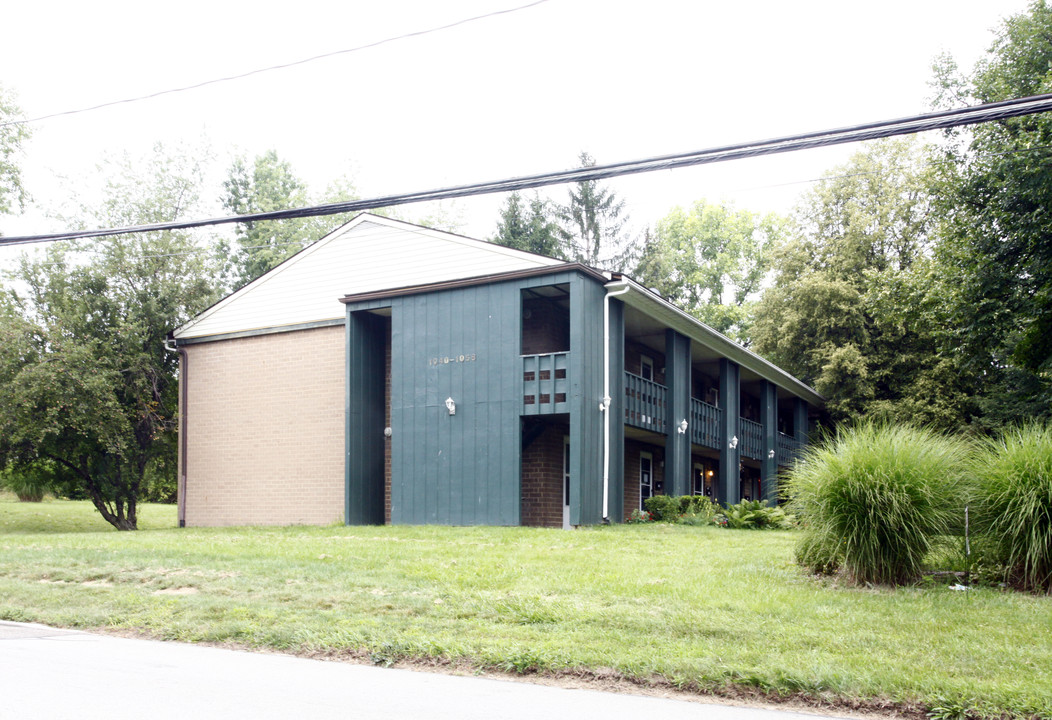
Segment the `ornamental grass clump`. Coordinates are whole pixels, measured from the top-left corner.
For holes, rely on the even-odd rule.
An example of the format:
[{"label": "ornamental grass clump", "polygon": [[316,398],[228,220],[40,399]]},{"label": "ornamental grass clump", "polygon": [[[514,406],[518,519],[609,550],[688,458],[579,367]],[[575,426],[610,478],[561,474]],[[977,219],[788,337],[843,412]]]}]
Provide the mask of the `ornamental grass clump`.
[{"label": "ornamental grass clump", "polygon": [[865,422],[850,428],[841,428],[828,442],[808,448],[802,461],[790,472],[787,487],[791,500],[790,509],[806,529],[797,549],[797,561],[816,572],[839,572],[858,584],[904,584],[916,580],[931,549],[961,526],[966,493],[968,445],[964,441],[909,426]]},{"label": "ornamental grass clump", "polygon": [[991,564],[1001,570],[1004,582],[1030,590],[1052,594],[1052,424],[1030,424],[1007,430],[999,438],[987,440],[974,455],[973,466],[976,482],[971,513],[977,548],[984,563]]}]

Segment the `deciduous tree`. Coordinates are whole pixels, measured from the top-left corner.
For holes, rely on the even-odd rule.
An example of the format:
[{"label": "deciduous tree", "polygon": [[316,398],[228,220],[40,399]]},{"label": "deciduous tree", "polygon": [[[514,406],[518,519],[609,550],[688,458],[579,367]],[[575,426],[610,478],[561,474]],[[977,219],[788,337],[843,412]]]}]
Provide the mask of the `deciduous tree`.
[{"label": "deciduous tree", "polygon": [[[249,162],[243,157],[235,157],[224,184],[223,206],[233,214],[244,215],[296,208],[313,204],[307,185],[295,173],[290,163],[280,158],[275,150],[270,150]],[[232,272],[235,285],[244,285],[348,220],[346,215],[327,216],[273,221],[249,221],[237,224],[236,235],[237,250],[232,253]],[[356,198],[353,186],[346,180],[331,187],[318,202],[334,202]]]},{"label": "deciduous tree", "polygon": [[[947,155],[950,168],[939,197],[941,213],[948,219],[946,237],[939,250],[940,260],[957,279],[948,300],[953,303],[958,350],[970,372],[982,380],[979,395],[984,424],[994,426],[1028,417],[1052,415],[1052,175],[1048,170],[1052,118],[1046,113],[979,124],[967,132],[951,134]],[[1037,0],[1023,13],[1003,21],[992,47],[969,76],[960,75],[952,62],[942,62],[938,79],[943,104],[994,102],[1052,91],[1052,10],[1044,0]]]},{"label": "deciduous tree", "polygon": [[24,143],[29,139],[30,134],[27,124],[7,124],[21,119],[21,112],[10,92],[0,86],[0,214],[22,209],[27,199],[27,194],[23,184],[20,161]]},{"label": "deciduous tree", "polygon": [[770,269],[770,248],[783,237],[785,221],[774,215],[762,216],[726,205],[710,204],[701,199],[687,211],[676,207],[658,223],[654,235],[645,241],[641,257],[633,275],[646,286],[654,289],[717,330],[743,343],[748,343],[752,311],[764,280]]},{"label": "deciduous tree", "polygon": [[[107,522],[122,530],[137,528],[137,506],[149,474],[160,469],[174,474],[177,358],[164,347],[166,334],[216,299],[209,251],[184,232],[155,232],[73,244],[56,243],[37,259],[23,258],[16,275],[21,291],[9,286],[0,303],[0,464],[29,469],[45,464],[57,472],[56,481],[84,492]],[[142,166],[125,159],[110,165],[105,201],[84,213],[81,220],[94,226],[116,226],[177,220],[193,214],[201,176],[199,165],[192,158],[160,149]]]}]

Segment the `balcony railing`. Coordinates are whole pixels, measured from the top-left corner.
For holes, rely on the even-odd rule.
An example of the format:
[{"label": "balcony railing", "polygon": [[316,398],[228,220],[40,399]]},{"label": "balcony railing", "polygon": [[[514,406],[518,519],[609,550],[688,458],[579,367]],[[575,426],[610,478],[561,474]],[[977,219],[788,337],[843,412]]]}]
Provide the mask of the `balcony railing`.
[{"label": "balcony railing", "polygon": [[523,405],[522,414],[529,415],[564,413],[568,412],[567,396],[569,381],[567,377],[568,358],[569,352],[522,356],[523,366]]},{"label": "balcony railing", "polygon": [[667,401],[667,387],[628,372],[625,372],[625,422],[630,425],[664,434],[666,427]]},{"label": "balcony railing", "polygon": [[717,449],[721,447],[721,421],[722,411],[717,407],[699,400],[691,398],[690,407],[690,422],[691,443]]},{"label": "balcony railing", "polygon": [[777,438],[777,463],[781,466],[789,466],[802,449],[803,444],[791,436],[779,432]]},{"label": "balcony railing", "polygon": [[741,446],[740,454],[744,457],[755,459],[761,459],[763,454],[763,429],[761,424],[744,418],[740,418]]}]

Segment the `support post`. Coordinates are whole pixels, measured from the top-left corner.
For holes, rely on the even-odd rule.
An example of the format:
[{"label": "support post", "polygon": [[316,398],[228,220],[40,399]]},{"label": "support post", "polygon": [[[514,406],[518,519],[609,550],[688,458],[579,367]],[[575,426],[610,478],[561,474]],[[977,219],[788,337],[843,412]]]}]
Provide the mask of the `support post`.
[{"label": "support post", "polygon": [[[666,332],[666,368],[665,377],[667,385],[665,485],[667,495],[678,496],[689,494],[691,475],[691,455],[689,422],[690,416],[690,339],[668,328]],[[689,425],[683,426],[685,420]]]},{"label": "support post", "polygon": [[740,367],[732,361],[725,358],[720,360],[719,393],[719,407],[721,411],[721,430],[720,461],[716,500],[725,505],[734,504],[740,502],[740,460],[741,456],[740,411]]},{"label": "support post", "polygon": [[761,491],[764,498],[771,505],[777,505],[779,495],[777,471],[778,466],[777,451],[778,430],[777,425],[777,386],[764,379],[761,383],[761,422],[763,430],[763,445],[761,463]]},{"label": "support post", "polygon": [[794,434],[795,439],[803,445],[807,444],[809,440],[809,428],[808,415],[809,407],[807,401],[800,398],[794,398],[794,418],[793,422]]}]

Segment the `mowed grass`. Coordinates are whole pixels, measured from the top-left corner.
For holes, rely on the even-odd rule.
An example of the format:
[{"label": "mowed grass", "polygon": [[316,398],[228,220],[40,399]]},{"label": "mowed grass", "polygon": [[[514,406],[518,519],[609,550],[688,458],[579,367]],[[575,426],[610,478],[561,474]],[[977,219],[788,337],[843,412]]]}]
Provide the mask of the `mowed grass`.
[{"label": "mowed grass", "polygon": [[705,692],[732,693],[744,689],[876,707],[890,702],[915,708],[971,709],[973,714],[1052,717],[1052,598],[980,589],[963,592],[936,585],[895,590],[844,588],[805,576],[792,561],[796,533],[658,525],[613,526],[568,532],[533,528],[328,527],[177,529],[172,506],[144,506],[141,532],[112,532],[87,503],[53,501],[31,506],[0,498],[0,619],[41,622],[67,627],[128,629],[171,640],[239,643],[253,647],[364,658],[380,663],[430,658],[470,667],[518,672],[598,671]]}]

